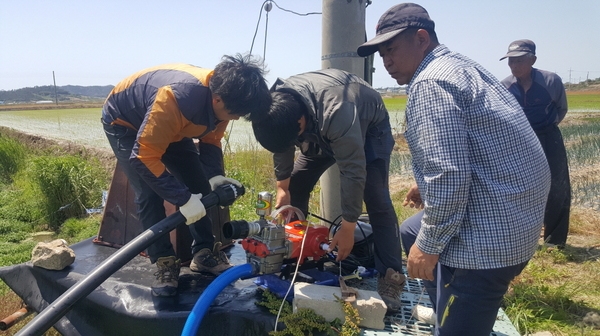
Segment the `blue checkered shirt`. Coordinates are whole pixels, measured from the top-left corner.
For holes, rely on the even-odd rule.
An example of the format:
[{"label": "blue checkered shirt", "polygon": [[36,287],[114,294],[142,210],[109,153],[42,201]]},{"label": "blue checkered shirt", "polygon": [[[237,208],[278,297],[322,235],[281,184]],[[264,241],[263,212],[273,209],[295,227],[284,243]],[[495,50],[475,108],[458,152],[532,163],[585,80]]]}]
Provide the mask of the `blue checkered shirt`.
[{"label": "blue checkered shirt", "polygon": [[438,45],[421,63],[407,88],[406,127],[405,136],[411,152],[414,175],[425,205],[421,228],[415,244],[425,253],[440,255],[439,263],[452,267],[468,269],[486,269],[507,267],[529,260],[535,251],[542,226],[545,206],[550,184],[550,171],[543,151],[521,108],[515,99],[496,78],[478,64],[462,55],[450,51],[443,45]]}]

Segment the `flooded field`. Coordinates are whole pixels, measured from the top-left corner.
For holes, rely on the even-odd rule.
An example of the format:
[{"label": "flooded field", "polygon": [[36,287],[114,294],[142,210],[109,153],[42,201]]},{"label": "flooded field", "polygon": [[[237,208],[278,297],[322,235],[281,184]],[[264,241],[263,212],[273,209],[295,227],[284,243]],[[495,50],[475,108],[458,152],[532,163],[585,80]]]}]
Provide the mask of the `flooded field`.
[{"label": "flooded field", "polygon": [[[8,127],[26,133],[56,140],[72,141],[82,145],[110,149],[100,122],[101,108],[87,108],[84,109],[40,110],[18,111],[0,111],[0,126]],[[250,123],[243,118],[228,125],[226,137],[223,141],[223,148],[231,151],[250,148],[256,148],[258,144],[254,137]],[[390,112],[392,126],[399,132],[403,119],[403,112]]]}]

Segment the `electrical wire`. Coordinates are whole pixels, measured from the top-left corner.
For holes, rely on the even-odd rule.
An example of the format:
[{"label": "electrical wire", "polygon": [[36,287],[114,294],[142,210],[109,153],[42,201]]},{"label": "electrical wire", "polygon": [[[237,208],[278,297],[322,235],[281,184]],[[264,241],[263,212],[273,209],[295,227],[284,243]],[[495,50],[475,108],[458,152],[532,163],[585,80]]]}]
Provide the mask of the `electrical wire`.
[{"label": "electrical wire", "polygon": [[284,296],[277,315],[275,323],[274,330],[276,333],[279,318],[287,297],[292,288],[297,274],[299,269],[300,261],[303,255],[304,246],[308,231],[310,226],[308,222],[307,221],[307,225],[305,233],[302,240],[300,252],[294,273],[294,274],[290,282],[290,285],[285,295]]},{"label": "electrical wire", "polygon": [[263,8],[265,4],[269,2],[271,0],[265,0],[261,5],[260,12],[259,10],[259,15],[256,26],[255,31],[253,36],[250,50],[249,54],[252,54],[252,52],[254,45],[255,40],[258,30],[260,22],[262,15]]},{"label": "electrical wire", "polygon": [[261,5],[261,7],[255,30],[253,37],[250,52],[251,55],[253,50],[254,44],[260,23],[261,18],[263,9],[267,12],[266,17],[267,15],[267,23],[265,27],[265,42],[264,49],[263,60],[267,58],[265,56],[266,54],[267,35],[268,25],[268,13],[270,12],[270,8],[267,10],[266,4],[273,4],[279,9],[285,12],[288,12],[299,16],[318,15],[323,14],[320,12],[316,12],[300,13],[290,10],[284,8],[278,5],[275,1],[271,0],[265,0]]},{"label": "electrical wire", "polygon": [[275,6],[284,11],[287,12],[295,14],[301,16],[315,15],[322,14],[321,12],[316,12],[302,13],[298,13],[294,11],[283,8],[278,5],[275,1],[270,1],[275,4]]},{"label": "electrical wire", "polygon": [[[347,258],[340,262],[340,265],[346,270],[351,272],[355,270],[358,266],[371,267],[373,266],[375,252],[374,250],[374,246],[366,233],[361,224],[363,222],[358,222],[357,226],[362,235],[362,239],[358,244],[356,241],[353,248],[354,254],[352,252]],[[329,231],[331,237],[338,229],[341,224],[341,214],[334,221],[330,221],[313,213],[308,212],[309,215],[327,223],[330,224]],[[358,252],[363,252],[362,255],[356,255]],[[363,247],[360,251],[354,249]]]},{"label": "electrical wire", "polygon": [[[263,57],[262,56],[263,62],[266,60],[267,41],[268,33],[268,18],[271,8],[270,3],[275,4],[276,7],[283,11],[295,14],[301,16],[305,16],[319,14],[323,14],[320,12],[298,13],[294,11],[286,9],[278,5],[275,1],[271,0],[265,0],[261,5],[258,18],[249,53],[249,55],[252,55],[253,50],[260,23],[262,16],[263,8],[266,13],[266,19],[264,36]],[[229,134],[231,134],[235,120],[232,120],[229,127]],[[231,153],[231,150],[228,139],[229,139],[229,135],[226,140],[227,141],[226,146]]]},{"label": "electrical wire", "polygon": [[266,16],[265,19],[265,31],[264,35],[263,54],[263,60],[266,59],[267,38],[268,32],[269,14],[271,7],[266,5],[270,5],[270,3],[265,5]]}]

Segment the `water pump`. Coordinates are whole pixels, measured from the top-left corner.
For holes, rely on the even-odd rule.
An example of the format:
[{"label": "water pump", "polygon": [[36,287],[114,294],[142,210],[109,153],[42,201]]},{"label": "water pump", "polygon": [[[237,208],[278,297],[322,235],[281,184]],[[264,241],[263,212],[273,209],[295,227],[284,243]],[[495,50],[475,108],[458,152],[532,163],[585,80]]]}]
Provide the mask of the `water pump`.
[{"label": "water pump", "polygon": [[289,263],[296,263],[300,265],[307,262],[318,261],[327,253],[329,238],[329,228],[325,226],[309,223],[302,212],[298,208],[287,205],[272,212],[272,194],[268,192],[262,192],[257,195],[256,212],[259,216],[258,220],[251,222],[243,220],[231,221],[224,224],[223,233],[226,239],[242,239],[241,244],[246,252],[247,261],[252,264],[258,274],[270,274],[280,272],[283,265]]}]

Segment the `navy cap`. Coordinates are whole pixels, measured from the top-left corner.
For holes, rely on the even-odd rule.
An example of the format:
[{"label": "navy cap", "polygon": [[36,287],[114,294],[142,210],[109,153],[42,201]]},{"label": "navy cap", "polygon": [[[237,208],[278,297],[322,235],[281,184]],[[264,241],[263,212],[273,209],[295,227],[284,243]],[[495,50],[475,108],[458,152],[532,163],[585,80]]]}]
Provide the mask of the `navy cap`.
[{"label": "navy cap", "polygon": [[514,41],[509,45],[507,54],[499,59],[502,60],[508,57],[518,57],[523,56],[529,54],[535,55],[535,51],[536,47],[534,42],[530,40],[526,39],[522,39]]},{"label": "navy cap", "polygon": [[387,10],[380,18],[376,27],[376,36],[370,40],[358,47],[357,52],[359,56],[364,57],[372,54],[378,51],[379,44],[386,42],[393,38],[402,32],[409,28],[418,28],[434,30],[435,24],[430,18],[427,11],[420,5],[412,3],[403,3],[394,6]]}]

